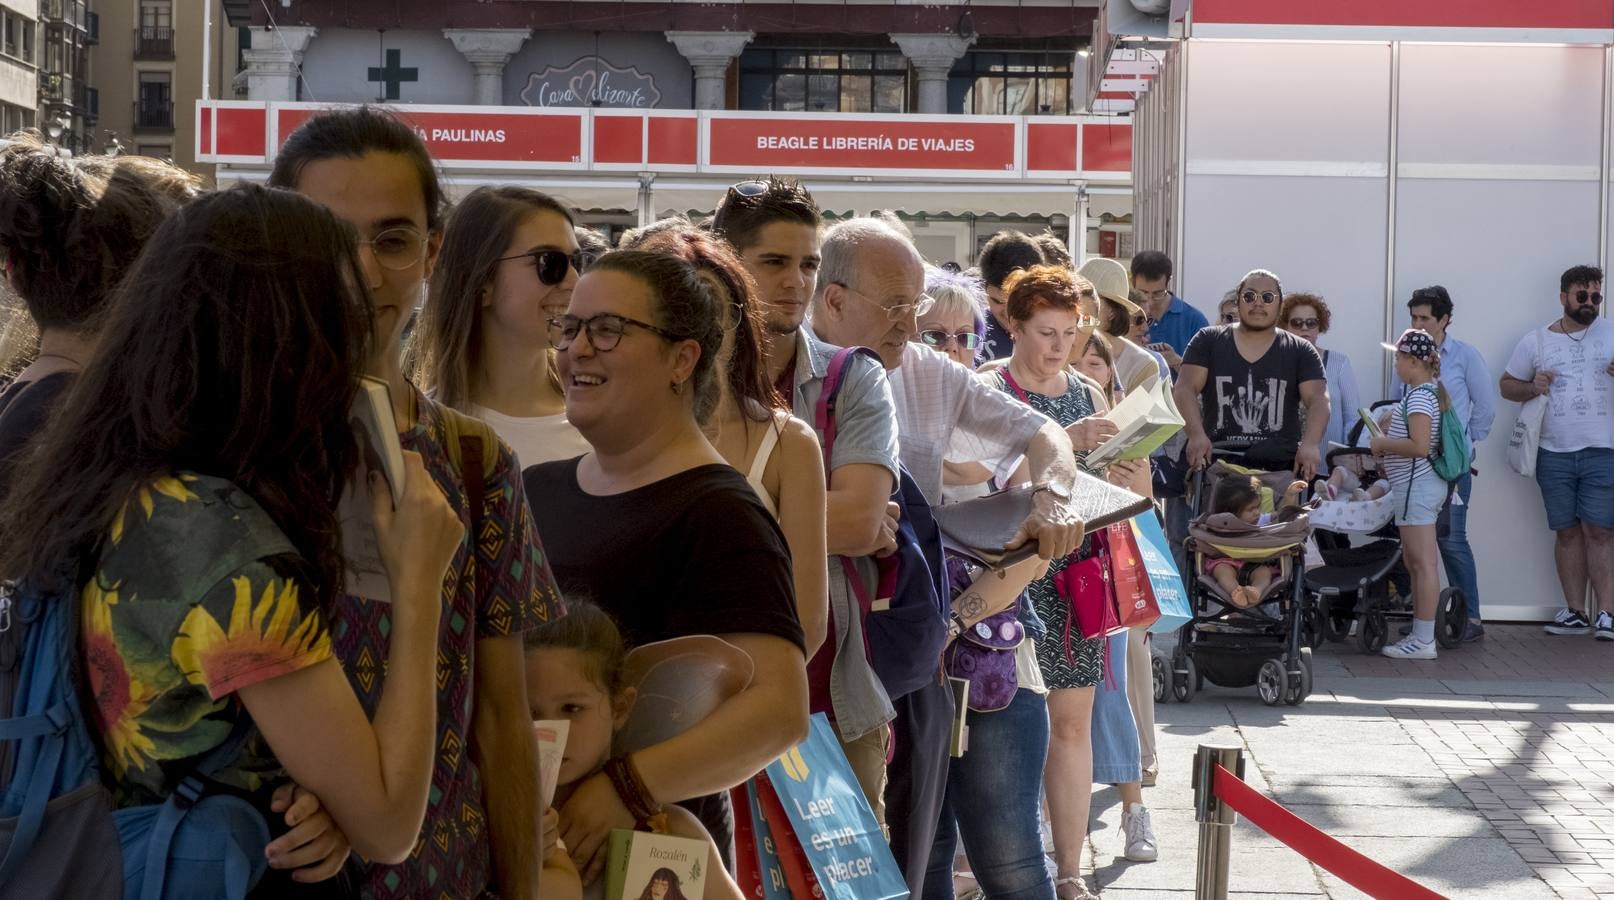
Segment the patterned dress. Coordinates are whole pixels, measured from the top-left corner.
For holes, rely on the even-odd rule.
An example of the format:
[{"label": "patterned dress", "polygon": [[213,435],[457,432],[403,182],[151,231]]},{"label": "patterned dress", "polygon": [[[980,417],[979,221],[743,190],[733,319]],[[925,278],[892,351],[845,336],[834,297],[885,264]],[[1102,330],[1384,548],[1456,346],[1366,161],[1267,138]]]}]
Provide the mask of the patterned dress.
[{"label": "patterned dress", "polygon": [[[1036,649],[1039,667],[1049,690],[1096,687],[1101,680],[1104,640],[1085,640],[1070,617],[1069,603],[1058,594],[1054,578],[1072,562],[1088,559],[1092,552],[1090,540],[1085,540],[1074,555],[1053,562],[1047,574],[1030,585],[1026,593],[1032,608],[1047,630],[1046,638],[1037,641]],[[1064,428],[1094,414],[1096,408],[1087,386],[1067,375],[1067,389],[1063,395],[1053,397],[1029,391],[1016,391],[1007,380],[1007,365],[988,373],[988,383],[1022,400]],[[1085,460],[1085,453],[1077,451],[1078,464]]]},{"label": "patterned dress", "polygon": [[[437,666],[437,742],[431,789],[421,834],[408,860],[398,866],[369,865],[359,894],[367,900],[473,898],[487,890],[491,876],[491,854],[484,801],[484,777],[473,760],[470,747],[474,706],[473,681],[478,640],[522,634],[562,612],[558,591],[533,525],[515,454],[500,441],[493,465],[486,467],[482,534],[470,537],[469,503],[453,451],[466,419],[418,394],[419,423],[400,436],[403,449],[420,453],[428,471],[467,528],[467,539],[455,555],[444,580]],[[332,647],[368,716],[373,717],[382,695],[392,626],[390,605],[351,596],[340,597],[332,626]]]}]

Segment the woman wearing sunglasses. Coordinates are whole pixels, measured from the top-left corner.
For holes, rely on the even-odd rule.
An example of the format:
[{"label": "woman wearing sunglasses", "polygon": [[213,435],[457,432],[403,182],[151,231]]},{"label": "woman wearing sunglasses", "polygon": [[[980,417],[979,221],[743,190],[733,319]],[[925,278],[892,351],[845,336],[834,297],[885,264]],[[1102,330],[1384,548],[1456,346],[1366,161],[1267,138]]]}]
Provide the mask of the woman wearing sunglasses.
[{"label": "woman wearing sunglasses", "polygon": [[443,404],[483,419],[514,450],[522,468],[555,459],[573,458],[588,451],[588,444],[566,418],[564,400],[549,339],[548,319],[565,313],[583,264],[570,210],[550,196],[526,187],[480,187],[459,202],[450,219],[419,329],[409,350],[414,377],[429,396]]},{"label": "woman wearing sunglasses", "polygon": [[[926,264],[925,270],[925,293],[934,299],[933,306],[917,320],[918,329],[909,339],[945,354],[961,365],[974,370],[986,329],[985,319],[986,297],[981,279]],[[991,471],[972,459],[976,454],[969,439],[955,437],[943,465],[943,503],[949,503],[984,496],[991,491]]]},{"label": "woman wearing sunglasses", "polygon": [[544,500],[532,509],[559,584],[568,596],[587,596],[616,619],[629,646],[699,633],[717,635],[750,654],[756,665],[751,685],[678,737],[609,762],[604,771],[583,781],[560,811],[562,835],[587,884],[597,880],[605,862],[605,841],[612,829],[633,829],[636,810],[687,800],[721,847],[731,846],[733,822],[725,791],[750,777],[806,736],[807,692],[803,634],[796,611],[790,555],[785,537],[744,476],[728,464],[701,429],[717,408],[726,317],[719,299],[695,266],[668,254],[626,250],[603,255],[577,283],[568,313],[552,318],[550,327],[569,417],[594,449],[580,458],[534,465],[525,472],[526,489]]},{"label": "woman wearing sunglasses", "polygon": [[[1328,332],[1331,320],[1330,309],[1321,296],[1298,292],[1284,296],[1279,326],[1317,347],[1323,362],[1331,412],[1324,438],[1323,454],[1325,459],[1329,443],[1346,445],[1350,426],[1356,419],[1356,411],[1360,403],[1358,387],[1348,354],[1335,354],[1318,346],[1320,336]],[[1325,464],[1319,471],[1320,476],[1328,471]]]}]

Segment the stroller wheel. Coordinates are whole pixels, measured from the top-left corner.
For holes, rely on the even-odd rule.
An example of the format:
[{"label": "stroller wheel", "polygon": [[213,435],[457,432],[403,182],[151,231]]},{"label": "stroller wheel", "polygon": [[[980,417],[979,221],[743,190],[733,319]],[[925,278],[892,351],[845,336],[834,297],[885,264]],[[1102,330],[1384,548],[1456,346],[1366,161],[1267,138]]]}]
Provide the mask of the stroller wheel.
[{"label": "stroller wheel", "polygon": [[1300,661],[1298,671],[1288,673],[1288,690],[1284,698],[1284,702],[1292,706],[1298,706],[1308,698],[1312,690],[1312,648],[1302,646],[1299,657]]},{"label": "stroller wheel", "polygon": [[1176,700],[1183,703],[1190,702],[1200,683],[1197,667],[1192,657],[1184,657],[1179,666],[1173,670],[1171,684],[1172,693]]},{"label": "stroller wheel", "polygon": [[1380,652],[1385,645],[1388,634],[1388,624],[1386,616],[1381,610],[1375,609],[1364,616],[1358,634],[1358,644],[1363,653],[1376,654]]},{"label": "stroller wheel", "polygon": [[1313,648],[1320,648],[1327,634],[1326,617],[1316,601],[1307,604],[1302,616],[1302,630],[1301,643],[1305,646]]},{"label": "stroller wheel", "polygon": [[1269,706],[1275,706],[1282,702],[1288,692],[1287,679],[1283,663],[1276,659],[1268,659],[1263,662],[1259,671],[1256,685],[1259,696],[1263,703]]},{"label": "stroller wheel", "polygon": [[1352,625],[1354,621],[1354,617],[1348,614],[1341,614],[1330,611],[1324,614],[1324,620],[1327,640],[1334,643],[1340,643],[1345,641],[1349,638]]},{"label": "stroller wheel", "polygon": [[1151,668],[1153,695],[1155,703],[1164,703],[1167,698],[1171,679],[1167,661],[1164,657],[1157,655],[1151,655]]},{"label": "stroller wheel", "polygon": [[1460,589],[1448,587],[1439,596],[1436,619],[1437,624],[1436,635],[1439,646],[1443,649],[1454,649],[1460,646],[1467,621],[1467,613],[1466,598]]}]

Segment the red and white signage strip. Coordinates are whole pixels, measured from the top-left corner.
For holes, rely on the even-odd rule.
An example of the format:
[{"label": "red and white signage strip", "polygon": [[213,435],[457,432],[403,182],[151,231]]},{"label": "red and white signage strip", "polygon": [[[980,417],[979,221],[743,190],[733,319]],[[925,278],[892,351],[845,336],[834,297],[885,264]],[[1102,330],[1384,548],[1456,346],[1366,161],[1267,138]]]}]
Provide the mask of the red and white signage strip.
[{"label": "red and white signage strip", "polygon": [[1344,2],[1277,0],[1194,0],[1190,18],[1190,37],[1316,40],[1383,40],[1571,43],[1606,43],[1614,41],[1614,5],[1604,0],[1351,0]]},{"label": "red and white signage strip", "polygon": [[1019,121],[1012,117],[908,116],[895,117],[817,114],[794,117],[760,117],[752,113],[713,112],[706,118],[707,146],[703,170],[714,172],[795,174],[898,175],[915,171],[930,175],[981,178],[1019,177]]},{"label": "red and white signage strip", "polygon": [[[392,108],[421,135],[431,153],[445,169],[534,172],[616,172],[917,178],[968,180],[1034,179],[1124,181],[1129,179],[1131,123],[1102,117],[979,117],[914,115],[790,114],[726,111],[559,109],[506,107],[400,105]],[[269,165],[283,142],[296,128],[330,104],[203,101],[197,107],[196,149],[198,162],[240,165]],[[1124,155],[1113,149],[1119,141],[1125,144]],[[1096,153],[1083,152],[1088,144],[1101,149]]]}]

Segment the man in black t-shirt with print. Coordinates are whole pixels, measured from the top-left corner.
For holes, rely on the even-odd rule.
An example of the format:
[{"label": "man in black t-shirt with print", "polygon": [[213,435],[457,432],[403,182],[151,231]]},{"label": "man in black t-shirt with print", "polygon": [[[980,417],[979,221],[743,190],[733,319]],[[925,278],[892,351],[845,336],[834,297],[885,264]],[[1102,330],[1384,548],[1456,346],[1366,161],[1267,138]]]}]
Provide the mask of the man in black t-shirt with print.
[{"label": "man in black t-shirt with print", "polygon": [[1201,329],[1187,345],[1175,390],[1176,403],[1186,422],[1188,462],[1197,469],[1209,464],[1213,444],[1248,451],[1252,467],[1267,468],[1270,460],[1293,458],[1294,472],[1306,482],[1314,478],[1321,460],[1321,443],[1330,412],[1323,365],[1317,350],[1305,341],[1277,328],[1282,298],[1281,283],[1275,274],[1258,268],[1245,276],[1237,290],[1239,323]]}]

